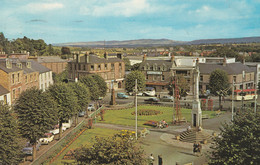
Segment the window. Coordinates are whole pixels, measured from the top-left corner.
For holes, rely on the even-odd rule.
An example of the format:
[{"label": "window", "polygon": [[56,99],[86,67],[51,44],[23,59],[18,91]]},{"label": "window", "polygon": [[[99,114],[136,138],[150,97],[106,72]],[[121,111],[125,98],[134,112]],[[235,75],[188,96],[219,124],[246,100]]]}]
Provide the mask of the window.
[{"label": "window", "polygon": [[94,65],[91,65],[91,69],[93,72],[94,69]]},{"label": "window", "polygon": [[30,80],[32,83],[33,80],[32,75],[30,75]]},{"label": "window", "polygon": [[243,85],[240,85],[240,89],[243,89]]},{"label": "window", "polygon": [[161,75],[161,80],[164,81],[165,80],[165,76],[163,75]]},{"label": "window", "polygon": [[75,64],[74,67],[75,70],[77,70],[77,64]]},{"label": "window", "polygon": [[165,86],[162,86],[162,90],[166,89],[165,88]]},{"label": "window", "polygon": [[119,69],[122,69],[122,65],[123,64],[119,63]]},{"label": "window", "polygon": [[19,86],[18,91],[18,96],[19,96],[21,92],[21,88]]},{"label": "window", "polygon": [[201,74],[200,78],[200,81],[203,81],[203,76]]},{"label": "window", "polygon": [[105,64],[105,70],[107,70],[107,64]]},{"label": "window", "polygon": [[111,69],[114,70],[114,64],[111,64]]},{"label": "window", "polygon": [[86,65],[84,65],[83,70],[86,70]]},{"label": "window", "polygon": [[12,74],[12,84],[16,83],[15,82],[15,76],[16,75]]},{"label": "window", "polygon": [[28,83],[28,79],[26,74],[25,78],[25,82]]},{"label": "window", "polygon": [[15,94],[16,94],[15,89],[13,89],[12,94],[13,94],[12,98],[14,101],[16,97]]},{"label": "window", "polygon": [[4,104],[7,104],[7,95],[4,95]]},{"label": "window", "polygon": [[82,65],[78,64],[78,70],[81,70],[81,66]]},{"label": "window", "polygon": [[233,80],[235,84],[236,81],[236,76],[233,76]]},{"label": "window", "polygon": [[148,81],[148,74],[146,74],[146,78]]},{"label": "window", "polygon": [[101,70],[101,65],[99,63],[98,67],[98,70]]},{"label": "window", "polygon": [[17,76],[18,84],[20,81],[20,73],[17,74],[18,78]]}]

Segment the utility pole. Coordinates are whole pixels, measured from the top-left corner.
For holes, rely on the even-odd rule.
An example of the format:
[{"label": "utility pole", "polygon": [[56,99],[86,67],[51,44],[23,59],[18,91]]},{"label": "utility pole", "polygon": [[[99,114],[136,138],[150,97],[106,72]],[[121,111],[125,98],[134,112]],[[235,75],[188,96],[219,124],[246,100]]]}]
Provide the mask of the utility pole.
[{"label": "utility pole", "polygon": [[232,122],[233,120],[234,106],[234,80],[233,78],[232,85],[232,100],[231,104],[232,108]]},{"label": "utility pole", "polygon": [[257,107],[256,103],[257,105],[257,81],[255,79],[255,94],[254,107],[254,111],[256,114]]},{"label": "utility pole", "polygon": [[137,139],[137,78],[135,81],[135,131],[136,141]]}]

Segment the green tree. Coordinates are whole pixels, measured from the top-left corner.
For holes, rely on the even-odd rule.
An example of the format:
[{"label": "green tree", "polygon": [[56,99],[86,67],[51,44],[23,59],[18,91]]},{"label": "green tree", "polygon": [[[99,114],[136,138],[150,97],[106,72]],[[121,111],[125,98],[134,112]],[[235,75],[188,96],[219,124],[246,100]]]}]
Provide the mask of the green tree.
[{"label": "green tree", "polygon": [[[185,79],[184,75],[180,74],[181,75],[177,75],[176,80],[177,80],[177,84],[179,91],[180,96],[183,97],[187,96],[187,92],[189,91],[190,85],[187,80],[188,79]],[[167,89],[168,87],[169,95],[173,96],[173,91],[175,87],[176,86],[172,83],[174,82],[175,84],[175,78],[172,77],[172,79],[170,83],[169,82]]]},{"label": "green tree", "polygon": [[132,92],[134,91],[135,83],[136,78],[137,80],[137,85],[138,91],[142,91],[145,87],[145,77],[143,73],[139,71],[132,71],[131,73],[127,75],[125,82],[125,88],[127,92]]},{"label": "green tree", "polygon": [[59,125],[59,138],[61,138],[62,134],[62,124],[70,120],[75,113],[77,105],[77,97],[75,96],[73,91],[67,84],[63,83],[58,83],[49,87],[48,91],[57,105],[57,109]]},{"label": "green tree", "polygon": [[141,63],[137,63],[132,66],[131,67],[131,71],[134,71],[139,70],[140,66]]},{"label": "green tree", "polygon": [[33,160],[35,159],[36,155],[36,146],[37,140],[43,136],[51,127],[53,125],[57,122],[57,116],[55,103],[51,98],[49,94],[40,90],[35,88],[31,88],[21,93],[21,94],[14,107],[14,110],[17,112],[18,116],[18,126],[21,134],[24,138],[28,139],[33,146]]},{"label": "green tree", "polygon": [[98,86],[99,90],[99,97],[105,97],[107,92],[107,85],[105,81],[102,77],[97,74],[92,74],[94,75],[91,75],[95,81]]},{"label": "green tree", "polygon": [[70,48],[68,47],[62,47],[61,50],[62,55],[67,55],[71,54]]},{"label": "green tree", "polygon": [[123,60],[125,64],[125,69],[126,71],[130,71],[131,70],[131,66],[130,61],[128,58],[123,58]]},{"label": "green tree", "polygon": [[222,70],[218,69],[217,69],[210,74],[209,87],[212,94],[219,96],[219,107],[222,108],[221,103],[221,98],[222,96],[226,96],[228,92],[230,87],[229,87],[230,85],[228,81],[228,76],[226,72]]},{"label": "green tree", "polygon": [[68,72],[67,67],[64,71],[58,74],[53,73],[53,78],[55,83],[57,83],[66,82],[67,84],[68,80]]},{"label": "green tree", "polygon": [[115,136],[109,137],[96,137],[95,139],[95,143],[90,147],[82,147],[76,150],[74,155],[77,162],[77,163],[82,165],[87,164],[95,165],[108,164],[147,164],[144,154],[143,150],[138,146],[134,137],[134,132],[133,132],[125,130],[120,133],[113,135]]},{"label": "green tree", "polygon": [[17,131],[18,127],[16,121],[16,120],[12,114],[13,113],[9,110],[10,108],[9,106],[5,105],[1,102],[0,103],[0,151],[0,164],[19,164],[23,156],[21,152],[22,146],[20,145],[20,141],[21,139]]},{"label": "green tree", "polygon": [[79,81],[80,79],[80,83],[81,82],[86,85],[86,88],[87,86],[90,92],[90,96],[91,100],[98,100],[100,92],[99,86],[98,85],[94,79],[91,75],[87,75],[87,76],[80,77]]},{"label": "green tree", "polygon": [[258,165],[260,161],[260,129],[259,125],[260,121],[260,116],[259,111],[256,115],[252,110],[247,110],[237,114],[232,122],[227,124],[227,123],[223,124],[221,129],[220,136],[216,137],[213,144],[212,150],[210,154],[210,158],[209,165],[227,165],[231,164],[238,165],[244,165],[248,164],[253,165]]},{"label": "green tree", "polygon": [[79,82],[75,83],[69,83],[70,89],[71,87],[73,91],[75,96],[77,97],[77,104],[75,105],[76,109],[75,114],[75,122],[77,125],[78,121],[78,113],[81,111],[85,110],[89,102],[90,98],[90,94],[89,89],[82,83]]}]

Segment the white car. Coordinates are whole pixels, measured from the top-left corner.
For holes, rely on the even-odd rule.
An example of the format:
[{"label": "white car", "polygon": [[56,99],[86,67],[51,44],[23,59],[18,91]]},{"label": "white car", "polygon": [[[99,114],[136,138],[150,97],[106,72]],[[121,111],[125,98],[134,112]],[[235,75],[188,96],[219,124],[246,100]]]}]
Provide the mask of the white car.
[{"label": "white car", "polygon": [[43,138],[40,138],[39,140],[41,144],[47,144],[47,145],[54,140],[54,135],[51,133],[45,133]]},{"label": "white car", "polygon": [[73,120],[71,119],[65,123],[62,124],[62,127],[65,127],[67,129],[71,127],[73,122]]},{"label": "white car", "polygon": [[[59,125],[55,125],[52,131],[51,129],[49,132],[50,133],[55,134],[53,135],[59,134]],[[67,128],[66,127],[62,127],[62,131],[64,132]]]}]

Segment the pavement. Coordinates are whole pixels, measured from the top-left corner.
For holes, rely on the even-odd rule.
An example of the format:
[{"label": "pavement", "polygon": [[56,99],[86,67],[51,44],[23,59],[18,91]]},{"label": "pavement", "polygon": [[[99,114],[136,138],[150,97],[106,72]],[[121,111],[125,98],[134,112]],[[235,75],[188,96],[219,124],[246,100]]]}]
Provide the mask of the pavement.
[{"label": "pavement", "polygon": [[[152,153],[155,158],[154,165],[158,165],[158,155],[162,155],[164,165],[174,165],[178,162],[181,165],[189,163],[193,163],[193,165],[199,165],[206,164],[207,160],[206,159],[206,155],[208,151],[210,151],[210,144],[202,144],[202,156],[197,156],[193,154],[193,143],[181,142],[176,140],[175,136],[186,130],[189,124],[187,123],[182,125],[176,126],[177,125],[167,127],[163,129],[153,128],[149,129],[150,133],[144,138],[140,138],[138,139],[141,145],[144,150],[147,157]],[[231,112],[226,113],[212,119],[207,119],[203,120],[203,131],[213,132],[213,131],[218,133],[222,122],[230,122],[231,116]],[[121,130],[126,129],[135,131],[135,127],[127,126],[117,125],[101,123],[96,123],[94,127],[100,127]],[[138,127],[139,131],[143,129]]]}]

